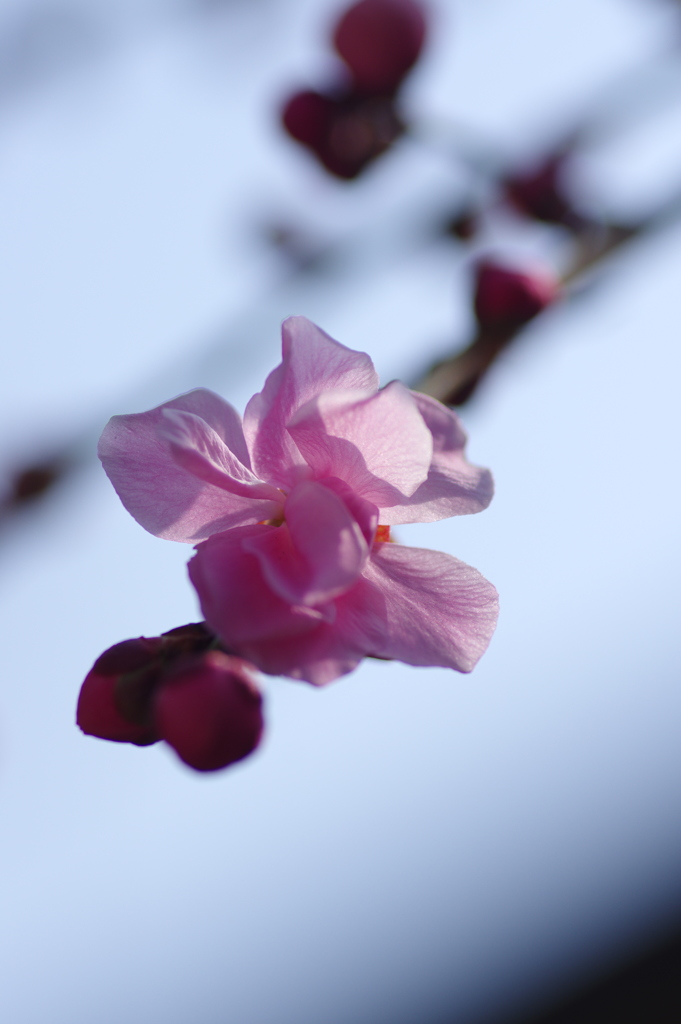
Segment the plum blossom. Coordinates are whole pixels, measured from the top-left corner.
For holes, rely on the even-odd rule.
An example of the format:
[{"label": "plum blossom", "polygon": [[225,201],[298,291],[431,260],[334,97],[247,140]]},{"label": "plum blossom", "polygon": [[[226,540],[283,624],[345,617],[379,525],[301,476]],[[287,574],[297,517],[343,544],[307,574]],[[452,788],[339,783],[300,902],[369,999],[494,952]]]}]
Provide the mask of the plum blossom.
[{"label": "plum blossom", "polygon": [[494,587],[474,569],[447,554],[391,543],[390,526],[431,521],[484,510],[493,496],[490,472],[470,465],[464,457],[465,435],[455,414],[435,400],[409,390],[396,380],[381,389],[370,357],[341,345],[303,317],[291,317],[283,323],[283,360],[247,405],[243,422],[232,407],[212,391],[196,389],[145,413],[114,417],[104,430],[99,447],[101,462],[126,508],[144,528],[159,537],[197,545],[188,569],[206,621],[228,651],[266,671],[322,685],[350,671],[366,656],[469,672],[486,649],[497,622],[497,596]]}]

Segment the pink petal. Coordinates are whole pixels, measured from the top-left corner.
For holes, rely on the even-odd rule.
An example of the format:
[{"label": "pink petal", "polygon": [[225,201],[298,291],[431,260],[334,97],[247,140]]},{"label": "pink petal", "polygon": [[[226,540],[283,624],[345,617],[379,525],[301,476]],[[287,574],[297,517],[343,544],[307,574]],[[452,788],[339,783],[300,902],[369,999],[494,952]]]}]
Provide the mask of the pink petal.
[{"label": "pink petal", "polygon": [[361,576],[356,585],[335,601],[335,619],[331,622],[320,622],[309,632],[269,639],[264,637],[253,643],[243,645],[241,653],[265,672],[276,675],[283,675],[319,686],[324,685],[352,671],[364,657],[380,646],[384,630],[385,602],[381,593]]},{"label": "pink petal", "polygon": [[205,420],[248,469],[249,458],[237,413],[217,395],[199,388],[145,413],[113,417],[102,432],[98,451],[105,470],[125,507],[146,530],[162,538],[190,543],[231,527],[257,522],[275,517],[280,507],[270,500],[254,500],[235,495],[202,480],[179,465],[173,456],[170,444],[159,433],[165,409],[177,409],[195,414]]},{"label": "pink petal", "polygon": [[386,543],[375,545],[363,575],[381,592],[385,602],[384,634],[380,644],[370,653],[419,666],[443,666],[466,672],[471,671],[487,647],[496,626],[498,611],[498,600],[495,588],[475,569],[444,553]]},{"label": "pink petal", "polygon": [[249,755],[257,746],[261,738],[263,723],[261,708],[262,698],[243,662],[218,651],[212,651],[183,665],[167,676],[155,697],[154,716],[160,736],[173,747],[181,759],[196,770],[211,771],[223,768]]},{"label": "pink petal", "polygon": [[[291,604],[311,606],[327,602],[342,593],[356,582],[369,554],[369,547],[362,529],[342,499],[321,483],[303,481],[295,487],[287,499],[285,507],[286,524],[277,529],[263,532],[244,541],[244,549],[257,556],[266,581],[280,597]],[[377,520],[377,509],[367,504],[368,515]]]},{"label": "pink petal", "polygon": [[265,525],[237,528],[212,536],[197,547],[196,554],[189,564],[189,576],[199,596],[203,614],[209,625],[234,652],[248,658],[247,650],[264,638],[277,639],[312,630],[327,617],[334,615],[333,604],[321,610],[292,606],[273,591],[265,579],[259,559],[244,547],[247,540],[278,532],[279,528]]},{"label": "pink petal", "polygon": [[284,494],[273,486],[258,480],[251,471],[238,460],[215,430],[200,417],[193,413],[171,408],[164,408],[159,433],[169,442],[173,456],[178,464],[201,480],[234,494],[249,498],[264,498],[281,503]]},{"label": "pink petal", "polygon": [[380,520],[387,525],[416,522],[430,522],[458,515],[478,512],[489,506],[494,490],[492,476],[487,469],[474,466],[467,462],[464,455],[466,436],[455,413],[433,398],[414,392],[413,396],[433,439],[433,458],[428,477],[407,500],[381,510]]},{"label": "pink petal", "polygon": [[348,484],[338,478],[330,477],[323,480],[323,486],[332,491],[343,501],[350,513],[357,522],[370,549],[375,537],[379,519],[379,510],[374,504],[359,496]]},{"label": "pink petal", "polygon": [[378,388],[378,378],[370,358],[365,354],[350,350],[335,341],[304,317],[289,317],[282,325],[282,362],[267,378],[264,389],[249,401],[244,418],[244,431],[252,457],[253,470],[260,478],[288,489],[298,478],[295,467],[305,465],[285,426],[299,408],[324,391],[339,389],[356,389],[373,394]]},{"label": "pink petal", "polygon": [[352,670],[365,655],[379,647],[384,633],[385,601],[379,590],[366,582],[361,576],[355,585],[331,604],[316,610],[290,606],[275,595],[266,582],[256,557],[244,550],[244,540],[266,531],[275,532],[280,528],[262,526],[238,529],[214,536],[199,546],[189,566],[190,577],[199,595],[203,613],[208,623],[232,651],[270,674],[280,674],[322,685]]},{"label": "pink petal", "polygon": [[411,393],[398,382],[394,382],[370,397],[347,392],[323,393],[299,410],[289,423],[288,430],[318,479],[330,476],[344,480],[361,496],[381,507],[403,502],[416,491],[427,478],[433,455],[433,438]]}]

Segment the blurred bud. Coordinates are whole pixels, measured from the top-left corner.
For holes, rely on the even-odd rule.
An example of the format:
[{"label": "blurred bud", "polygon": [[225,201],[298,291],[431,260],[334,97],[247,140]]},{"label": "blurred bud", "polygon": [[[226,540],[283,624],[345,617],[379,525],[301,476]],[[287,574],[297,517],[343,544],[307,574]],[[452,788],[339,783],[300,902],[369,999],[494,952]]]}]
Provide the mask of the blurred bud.
[{"label": "blurred bud", "polygon": [[295,94],[287,103],[283,111],[282,118],[284,126],[291,136],[298,141],[316,151],[324,147],[330,124],[333,119],[336,104],[331,98],[310,90]]},{"label": "blurred bud", "polygon": [[368,164],[385,151],[404,130],[391,101],[381,97],[363,97],[351,95],[335,99],[309,90],[297,94],[290,99],[283,110],[282,118],[284,126],[292,137],[313,151],[319,160],[330,173],[347,180],[355,178]]},{"label": "blurred bud", "polygon": [[558,280],[544,272],[525,273],[511,270],[491,261],[484,261],[478,264],[474,298],[474,308],[476,317],[481,330],[499,334],[511,334],[535,317],[544,309],[555,301],[559,293]]},{"label": "blurred bud", "polygon": [[333,39],[335,48],[352,73],[355,91],[367,95],[392,95],[418,58],[425,38],[426,24],[422,8],[412,0],[361,0],[346,11],[337,25]]},{"label": "blurred bud", "polygon": [[479,230],[480,226],[480,220],[479,211],[473,207],[465,207],[446,222],[445,229],[446,233],[455,237],[462,241],[468,241],[475,237]]},{"label": "blurred bud", "polygon": [[565,159],[564,153],[553,156],[538,168],[529,173],[509,177],[502,183],[508,200],[522,213],[542,222],[575,226],[582,221],[563,192],[560,181]]},{"label": "blurred bud", "polygon": [[154,717],[160,736],[173,747],[180,758],[188,765],[200,771],[217,770],[246,757],[258,746],[263,731],[262,698],[244,661],[218,651],[211,651],[177,668],[166,676],[154,699]]},{"label": "blurred bud", "polygon": [[358,176],[365,167],[385,151],[406,128],[395,109],[394,96],[402,80],[419,55],[425,37],[425,19],[421,8],[412,0],[360,0],[341,17],[334,34],[334,45],[351,72],[352,84],[344,91],[331,96],[309,90],[295,94],[287,103],[282,113],[283,126],[294,139],[312,150],[327,171],[347,181]]},{"label": "blurred bud", "polygon": [[8,479],[2,501],[2,509],[14,511],[37,500],[55,485],[67,471],[69,467],[65,461],[59,461],[55,459],[28,465],[12,474]]},{"label": "blurred bud", "polygon": [[86,734],[113,741],[149,745],[163,739],[171,745],[185,763],[201,771],[216,770],[248,755],[258,744],[262,731],[261,697],[246,663],[213,648],[217,639],[201,622],[176,628],[158,637],[126,640],[108,649],[97,660],[82,685],[77,708],[77,723]]}]

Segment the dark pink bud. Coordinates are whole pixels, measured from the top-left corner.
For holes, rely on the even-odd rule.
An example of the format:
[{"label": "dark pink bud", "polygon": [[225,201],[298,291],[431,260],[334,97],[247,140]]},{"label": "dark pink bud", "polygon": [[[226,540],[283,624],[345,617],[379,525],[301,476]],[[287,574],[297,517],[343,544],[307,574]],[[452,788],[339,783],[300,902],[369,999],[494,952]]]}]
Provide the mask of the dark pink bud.
[{"label": "dark pink bud", "polygon": [[104,676],[118,675],[138,670],[149,666],[157,657],[162,646],[162,639],[158,637],[150,638],[140,637],[119,642],[103,652],[95,662],[92,671]]},{"label": "dark pink bud", "polygon": [[222,768],[247,756],[257,747],[263,731],[262,698],[244,662],[218,651],[211,651],[181,664],[165,677],[154,698],[154,717],[159,734],[170,744],[185,763],[199,771],[210,771]]},{"label": "dark pink bud", "polygon": [[328,171],[338,177],[349,180],[355,178],[367,165],[388,148],[404,129],[389,98],[356,96],[352,95],[334,98],[311,92],[304,92],[292,97],[283,111],[283,125],[295,139],[310,148]]},{"label": "dark pink bud", "polygon": [[425,38],[426,23],[422,8],[412,0],[361,0],[346,11],[337,25],[333,39],[336,50],[352,72],[356,90],[365,94],[391,95],[417,60]]},{"label": "dark pink bud", "polygon": [[313,91],[305,91],[295,95],[287,102],[282,114],[282,120],[286,129],[294,139],[316,150],[323,146],[334,114],[335,102],[329,98]]},{"label": "dark pink bud", "polygon": [[558,281],[546,272],[521,273],[489,261],[478,264],[474,303],[475,315],[482,330],[498,333],[511,333],[530,321],[557,298],[559,291]]},{"label": "dark pink bud", "polygon": [[563,224],[568,223],[576,216],[570,203],[561,192],[560,178],[565,158],[562,154],[551,158],[531,173],[509,177],[503,183],[506,194],[511,203],[522,213],[542,222]]},{"label": "dark pink bud", "polygon": [[[112,648],[103,655],[86,677],[81,689],[78,701],[76,721],[83,732],[96,737],[117,742],[127,742],[139,745],[147,745],[157,741],[158,737],[148,725],[131,722],[120,713],[116,699],[116,691],[120,676],[120,669],[109,674],[97,669],[97,665],[116,649]],[[120,649],[126,644],[136,644],[138,641],[127,641],[115,646]]]}]

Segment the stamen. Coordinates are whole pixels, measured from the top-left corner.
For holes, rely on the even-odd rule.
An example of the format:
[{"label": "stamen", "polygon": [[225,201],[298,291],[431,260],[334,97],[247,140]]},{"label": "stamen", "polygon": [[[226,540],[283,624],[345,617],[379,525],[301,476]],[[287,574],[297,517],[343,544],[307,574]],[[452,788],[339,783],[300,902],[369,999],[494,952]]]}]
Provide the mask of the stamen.
[{"label": "stamen", "polygon": [[375,538],[375,542],[381,543],[386,542],[391,542],[390,529],[390,525],[379,525],[377,528]]}]

